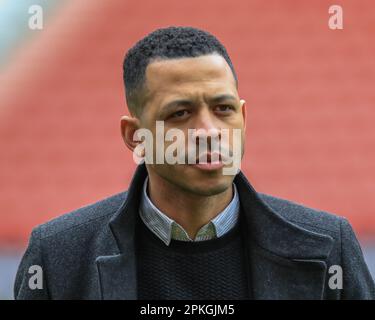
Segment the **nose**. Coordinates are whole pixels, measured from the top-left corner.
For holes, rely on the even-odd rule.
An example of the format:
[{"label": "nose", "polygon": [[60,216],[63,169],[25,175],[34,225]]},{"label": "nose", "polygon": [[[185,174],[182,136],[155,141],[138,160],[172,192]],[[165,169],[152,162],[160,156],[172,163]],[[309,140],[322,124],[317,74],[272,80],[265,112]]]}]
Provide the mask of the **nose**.
[{"label": "nose", "polygon": [[210,111],[205,108],[196,116],[195,129],[192,138],[194,142],[198,145],[204,141],[207,141],[208,146],[210,147],[213,139],[218,139],[220,142],[221,136],[221,131],[215,122],[214,118],[210,113]]}]

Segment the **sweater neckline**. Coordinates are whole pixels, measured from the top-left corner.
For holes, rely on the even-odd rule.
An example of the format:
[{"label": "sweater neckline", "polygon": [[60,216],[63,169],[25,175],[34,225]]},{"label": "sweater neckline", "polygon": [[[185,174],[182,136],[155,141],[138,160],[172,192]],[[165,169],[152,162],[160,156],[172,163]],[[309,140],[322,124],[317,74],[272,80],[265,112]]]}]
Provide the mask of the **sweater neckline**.
[{"label": "sweater neckline", "polygon": [[233,228],[223,235],[219,237],[212,239],[200,241],[185,241],[172,239],[169,245],[167,245],[152,232],[144,223],[141,219],[138,219],[138,236],[141,243],[148,240],[151,245],[156,246],[161,249],[167,251],[179,252],[185,254],[196,254],[214,251],[218,250],[222,248],[236,240],[240,238],[240,225],[239,220]]}]

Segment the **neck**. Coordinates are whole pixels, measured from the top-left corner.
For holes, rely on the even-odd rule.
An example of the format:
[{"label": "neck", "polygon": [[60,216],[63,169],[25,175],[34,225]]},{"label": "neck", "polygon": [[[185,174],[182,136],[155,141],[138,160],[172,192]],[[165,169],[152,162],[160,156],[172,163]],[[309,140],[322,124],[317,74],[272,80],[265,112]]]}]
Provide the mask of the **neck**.
[{"label": "neck", "polygon": [[[229,204],[232,199],[233,193],[233,187],[232,185],[222,193],[210,196],[198,195],[179,188],[157,175],[149,174],[149,182],[148,187],[149,197],[156,207],[169,217],[175,221],[185,229],[191,239],[194,239],[200,228],[208,223],[220,213]],[[173,201],[171,201],[171,194],[172,196]]]}]

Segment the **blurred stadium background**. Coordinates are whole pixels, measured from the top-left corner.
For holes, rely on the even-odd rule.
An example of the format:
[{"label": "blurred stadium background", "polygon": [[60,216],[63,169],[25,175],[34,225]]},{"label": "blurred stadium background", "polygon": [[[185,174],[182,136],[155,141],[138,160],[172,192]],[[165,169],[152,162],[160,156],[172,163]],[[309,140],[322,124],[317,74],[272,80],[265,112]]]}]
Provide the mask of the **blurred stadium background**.
[{"label": "blurred stadium background", "polygon": [[[202,28],[216,35],[227,47],[239,76],[241,97],[247,100],[248,112],[246,155],[242,167],[257,190],[347,217],[358,234],[370,269],[375,275],[375,209],[374,192],[375,170],[375,41],[375,3],[370,0],[349,1],[267,0],[226,1],[210,0],[201,1],[47,0],[0,0],[0,299],[11,299],[15,272],[33,226],[89,203],[126,189],[135,168],[131,155],[123,146],[120,134],[120,118],[126,111],[122,79],[122,62],[124,54],[137,40],[157,28],[173,25],[188,25]],[[33,4],[40,4],[45,12],[43,30],[29,30],[28,25],[28,7]],[[344,12],[344,30],[328,29],[328,7],[333,4],[342,5]]]}]

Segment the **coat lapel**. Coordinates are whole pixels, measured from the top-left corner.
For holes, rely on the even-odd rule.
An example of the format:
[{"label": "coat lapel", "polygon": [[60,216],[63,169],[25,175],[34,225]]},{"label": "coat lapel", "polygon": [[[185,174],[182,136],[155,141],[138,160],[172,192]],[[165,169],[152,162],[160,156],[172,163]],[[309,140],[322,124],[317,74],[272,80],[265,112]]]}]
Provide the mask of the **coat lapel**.
[{"label": "coat lapel", "polygon": [[135,246],[135,236],[136,222],[138,215],[138,209],[140,201],[140,197],[143,183],[147,175],[147,172],[144,165],[140,165],[137,169],[129,188],[126,199],[122,205],[111,219],[109,223],[110,229],[119,249],[119,253],[113,254],[106,256],[99,256],[96,261],[99,276],[101,295],[101,299],[108,299],[112,300],[117,299],[133,300],[137,298],[136,265]]},{"label": "coat lapel", "polygon": [[100,298],[104,300],[118,300],[122,299],[127,300],[133,300],[137,299],[136,280],[135,273],[134,258],[129,254],[127,255],[122,254],[110,256],[101,256],[96,259],[97,266],[99,274],[100,287],[101,293]]},{"label": "coat lapel", "polygon": [[252,289],[252,298],[257,299],[323,299],[327,265],[325,261],[333,247],[333,239],[329,236],[313,232],[302,228],[288,221],[261,199],[241,171],[234,179],[239,192],[243,216],[242,223],[246,225],[246,235],[248,247],[250,285]]}]

